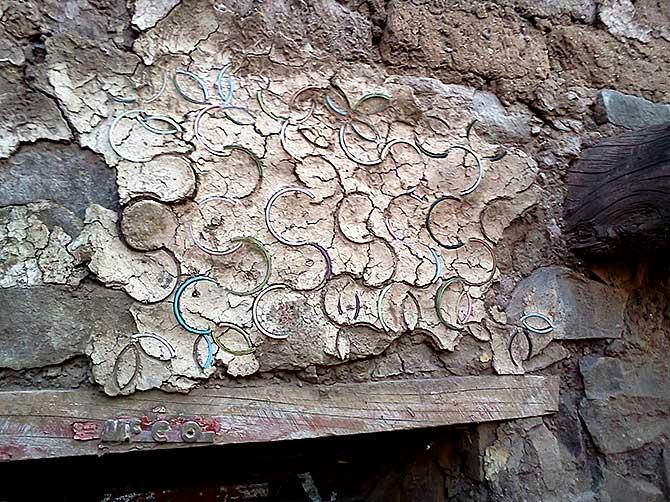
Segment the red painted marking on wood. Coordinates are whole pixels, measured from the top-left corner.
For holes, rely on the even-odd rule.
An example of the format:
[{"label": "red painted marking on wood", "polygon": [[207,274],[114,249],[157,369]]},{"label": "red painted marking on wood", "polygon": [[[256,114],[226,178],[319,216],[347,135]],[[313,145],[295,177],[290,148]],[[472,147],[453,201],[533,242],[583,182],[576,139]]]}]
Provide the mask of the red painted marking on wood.
[{"label": "red painted marking on wood", "polygon": [[97,422],[72,422],[72,427],[73,439],[76,440],[86,441],[89,440],[100,439],[101,435],[101,425]]}]

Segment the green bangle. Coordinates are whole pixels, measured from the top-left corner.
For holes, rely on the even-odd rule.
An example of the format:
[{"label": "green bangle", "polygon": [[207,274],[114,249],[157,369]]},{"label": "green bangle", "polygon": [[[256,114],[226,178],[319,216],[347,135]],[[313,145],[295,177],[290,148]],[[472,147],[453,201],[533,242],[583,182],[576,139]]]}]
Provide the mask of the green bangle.
[{"label": "green bangle", "polygon": [[222,342],[221,338],[223,334],[217,336],[212,333],[212,337],[217,346],[222,350],[235,356],[243,356],[251,354],[255,352],[256,348],[253,344],[252,340],[248,333],[242,328],[236,324],[225,322],[221,322],[217,324],[217,328],[224,328],[226,331],[231,330],[240,334],[248,345],[247,349],[240,350],[232,349]]}]

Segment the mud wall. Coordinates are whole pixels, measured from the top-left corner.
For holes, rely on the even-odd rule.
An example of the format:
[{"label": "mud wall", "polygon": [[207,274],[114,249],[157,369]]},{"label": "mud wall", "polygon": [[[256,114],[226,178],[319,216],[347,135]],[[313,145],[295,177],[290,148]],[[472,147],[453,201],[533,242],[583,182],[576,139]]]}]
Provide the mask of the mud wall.
[{"label": "mud wall", "polygon": [[[670,495],[665,347],[668,340],[667,267],[655,262],[596,263],[571,255],[561,232],[564,171],[583,149],[604,136],[669,119],[670,11],[659,1],[345,2],[137,2],[12,2],[2,7],[0,86],[0,297],[11,315],[1,318],[0,384],[4,389],[95,386],[113,395],[156,387],[183,392],[196,385],[233,385],[250,381],[313,383],[456,375],[543,373],[562,375],[561,411],[556,417],[474,428],[464,433],[478,453],[464,456],[463,439],[453,440],[419,462],[434,482],[419,485],[427,500],[661,500]],[[380,162],[363,167],[345,154],[339,140],[343,116],[323,105],[327,94],[337,109],[371,122],[373,141],[404,139],[437,151],[453,144],[467,144],[481,157],[485,174],[473,192],[462,194],[478,180],[477,163],[464,151],[437,160],[406,144],[396,144]],[[437,287],[434,246],[443,262],[441,280],[454,271],[476,283],[487,278],[491,263],[485,248],[467,245],[453,251],[438,244],[482,238],[494,249],[497,271],[490,282],[469,288],[473,307],[466,320],[457,310],[449,323],[467,322],[466,330],[448,329],[431,307]],[[175,288],[196,274],[215,277],[219,285],[201,284],[183,300],[184,323],[199,330],[233,321],[246,335],[220,333],[223,347],[215,343],[209,365],[205,340],[194,341],[172,315]],[[519,318],[532,310],[549,315],[556,326],[551,334],[513,338]],[[258,315],[270,334],[290,333],[290,344],[260,332],[252,319],[254,295],[235,295],[273,282],[290,286],[269,292]],[[246,108],[226,117],[217,109],[200,116],[205,93],[224,102],[228,75],[235,77],[234,105]],[[275,237],[264,220],[267,201],[281,188],[293,185],[310,191],[278,198],[270,216],[281,239],[307,244],[288,245]],[[193,243],[199,231],[205,247],[223,249],[232,235],[254,237],[233,254],[212,255]],[[149,119],[148,125],[180,134],[155,134],[125,112],[139,108],[176,122]],[[460,198],[434,207],[434,236],[429,235],[424,219],[427,208],[446,192]],[[152,338],[132,345],[131,334],[159,333],[176,354]],[[318,105],[309,120],[284,126],[284,116],[301,117],[318,97]],[[361,137],[350,151],[359,158],[370,151]],[[410,490],[382,479],[374,490]],[[201,77],[205,88],[186,73],[171,81],[177,68]],[[384,304],[378,306],[379,291],[391,283]],[[146,355],[139,372],[132,351]],[[318,86],[293,100],[294,92],[308,86]],[[264,253],[273,256],[271,273]],[[460,303],[457,289],[449,301]]]}]

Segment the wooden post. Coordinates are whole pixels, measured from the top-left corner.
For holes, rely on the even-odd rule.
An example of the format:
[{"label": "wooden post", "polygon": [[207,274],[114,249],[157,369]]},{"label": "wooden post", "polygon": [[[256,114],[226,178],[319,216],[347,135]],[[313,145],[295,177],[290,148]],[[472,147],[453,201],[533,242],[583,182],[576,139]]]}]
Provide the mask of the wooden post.
[{"label": "wooden post", "polygon": [[654,254],[670,249],[670,122],[665,124],[606,139],[584,151],[579,161],[570,168],[567,174],[568,194],[565,206],[565,229],[571,246],[575,251],[595,255],[643,255]]}]

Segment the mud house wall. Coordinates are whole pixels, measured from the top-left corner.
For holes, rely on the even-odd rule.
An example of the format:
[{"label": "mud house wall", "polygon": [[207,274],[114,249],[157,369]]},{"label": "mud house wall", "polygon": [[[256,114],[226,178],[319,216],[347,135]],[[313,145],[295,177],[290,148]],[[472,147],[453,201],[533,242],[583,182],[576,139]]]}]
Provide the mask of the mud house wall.
[{"label": "mud house wall", "polygon": [[[599,138],[670,119],[670,45],[670,8],[663,2],[640,0],[377,2],[263,2],[241,1],[85,2],[10,2],[0,7],[0,297],[9,315],[0,317],[0,386],[4,389],[95,387],[114,394],[156,387],[181,392],[195,385],[235,385],[239,380],[309,384],[434,376],[520,373],[561,375],[561,410],[555,417],[471,428],[448,440],[436,435],[431,451],[397,468],[431,481],[416,485],[380,479],[367,493],[383,501],[386,491],[417,490],[434,500],[663,500],[670,497],[670,459],[668,407],[668,269],[662,260],[587,262],[568,251],[561,220],[566,167]],[[193,148],[194,137],[172,146],[167,157],[159,145],[126,143],[128,155],[163,154],[160,164],[137,166],[117,157],[105,137],[112,118],[129,106],[109,98],[130,92],[129,80],[160,84],[162,68],[179,65],[211,75],[223,61],[231,61],[247,89],[266,85],[278,97],[304,85],[338,83],[352,96],[383,90],[393,96],[393,134],[408,134],[435,110],[447,117],[446,139],[462,141],[467,125],[477,118],[470,143],[486,155],[509,152],[497,165],[491,162],[475,202],[443,228],[444,235],[483,235],[495,245],[498,271],[491,286],[478,291],[473,320],[513,321],[530,308],[553,314],[557,327],[550,340],[533,340],[541,349],[518,365],[506,354],[510,333],[475,329],[467,337],[441,330],[434,318],[411,334],[393,329],[380,335],[353,327],[346,340],[324,325],[318,344],[306,335],[289,349],[271,340],[250,357],[226,358],[204,373],[178,357],[167,372],[160,363],[124,390],[112,379],[113,359],[130,332],[162,331],[177,345],[182,340],[164,306],[181,276],[174,259],[190,272],[202,270],[202,259],[189,252],[185,230],[196,198],[226,190],[239,198],[256,189],[256,167],[243,155],[228,157],[222,172],[216,158]],[[243,214],[259,214],[276,185],[299,183],[311,189],[320,202],[311,216],[316,223],[336,212],[343,194],[371,187],[386,195],[368,202],[354,198],[344,226],[353,240],[365,241],[368,228],[383,233],[383,210],[389,199],[420,184],[413,151],[398,151],[392,168],[342,171],[339,159],[323,161],[295,138],[293,154],[311,162],[292,160],[280,143],[280,123],[259,114],[257,131],[235,130],[235,137],[264,159],[266,184],[241,205]],[[360,277],[362,296],[384,282],[394,260],[380,244],[335,259],[334,275]],[[301,247],[276,265],[279,278],[310,286],[320,283],[320,268],[291,269],[297,262],[319,262],[319,253]],[[191,311],[217,323],[247,315],[250,306],[242,302],[220,309],[205,293]],[[310,225],[296,229],[315,241],[335,239],[337,229]],[[411,282],[431,279],[429,255],[405,272]],[[196,113],[171,95],[164,106],[192,125]],[[424,196],[461,188],[466,175],[437,182]],[[232,281],[263,277],[253,264],[232,274]],[[379,212],[378,227],[361,225],[355,216]],[[417,210],[410,197],[397,203],[403,215]],[[262,221],[251,215],[241,228],[262,229]],[[255,98],[244,86],[239,91],[247,103]],[[304,216],[278,204],[279,214]],[[356,287],[335,284],[338,292]]]}]

